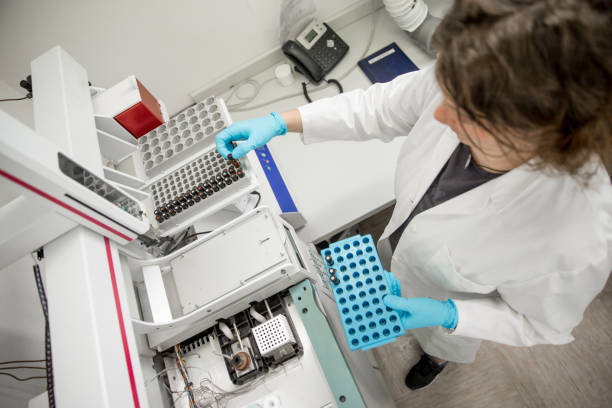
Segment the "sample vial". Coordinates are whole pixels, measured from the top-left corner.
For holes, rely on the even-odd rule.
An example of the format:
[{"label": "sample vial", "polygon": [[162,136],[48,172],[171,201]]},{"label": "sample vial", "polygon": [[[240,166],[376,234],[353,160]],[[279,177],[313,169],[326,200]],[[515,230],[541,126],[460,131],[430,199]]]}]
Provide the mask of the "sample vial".
[{"label": "sample vial", "polygon": [[235,168],[239,168],[240,167],[240,163],[235,159],[233,158],[231,154],[228,155],[228,160],[230,160],[230,161]]},{"label": "sample vial", "polygon": [[325,260],[329,266],[332,266],[334,262],[333,261],[332,257],[330,255],[326,255],[325,258]]}]

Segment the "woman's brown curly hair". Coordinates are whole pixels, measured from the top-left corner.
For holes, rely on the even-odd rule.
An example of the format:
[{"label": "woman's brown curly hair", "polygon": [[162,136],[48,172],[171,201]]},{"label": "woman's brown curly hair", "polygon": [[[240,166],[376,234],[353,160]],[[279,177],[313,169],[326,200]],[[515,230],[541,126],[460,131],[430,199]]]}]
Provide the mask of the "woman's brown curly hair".
[{"label": "woman's brown curly hair", "polygon": [[437,52],[436,74],[441,87],[447,92],[457,107],[458,112],[486,129],[507,149],[520,153],[527,144],[538,159],[535,166],[539,168],[552,168],[574,175],[582,175],[580,169],[595,154],[601,158],[610,173],[612,166],[612,10],[610,0],[456,0],[455,4],[436,30],[432,43]]}]

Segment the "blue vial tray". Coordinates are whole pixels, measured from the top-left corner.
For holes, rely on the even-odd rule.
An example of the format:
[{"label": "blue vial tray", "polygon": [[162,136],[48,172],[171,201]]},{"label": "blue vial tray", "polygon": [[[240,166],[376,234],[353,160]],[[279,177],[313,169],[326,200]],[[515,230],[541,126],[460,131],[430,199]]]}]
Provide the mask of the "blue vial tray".
[{"label": "blue vial tray", "polygon": [[[338,309],[349,348],[353,350],[365,350],[391,342],[405,333],[397,312],[385,306],[382,301],[383,296],[390,294],[390,285],[385,275],[371,235],[357,235],[331,244],[328,248],[321,251],[321,255]],[[330,268],[335,268],[339,283],[335,284],[331,281]],[[329,265],[325,256],[332,256],[333,264]]]}]

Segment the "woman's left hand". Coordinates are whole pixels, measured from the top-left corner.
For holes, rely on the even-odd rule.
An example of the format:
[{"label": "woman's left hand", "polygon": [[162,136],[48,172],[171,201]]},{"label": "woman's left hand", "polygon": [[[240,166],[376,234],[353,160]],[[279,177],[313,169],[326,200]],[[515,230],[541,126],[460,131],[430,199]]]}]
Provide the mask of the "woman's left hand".
[{"label": "woman's left hand", "polygon": [[441,326],[450,329],[456,328],[458,320],[458,313],[454,302],[450,299],[443,301],[427,298],[405,298],[391,294],[383,297],[383,303],[387,306],[399,312],[402,323],[406,330],[425,327],[436,326]]}]

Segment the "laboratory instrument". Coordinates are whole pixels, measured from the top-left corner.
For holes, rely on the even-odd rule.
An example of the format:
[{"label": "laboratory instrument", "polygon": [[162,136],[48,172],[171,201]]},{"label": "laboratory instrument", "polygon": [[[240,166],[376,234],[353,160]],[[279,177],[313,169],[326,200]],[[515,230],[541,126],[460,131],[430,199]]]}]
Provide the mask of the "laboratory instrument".
[{"label": "laboratory instrument", "polygon": [[[1,190],[6,198],[1,218],[7,234],[0,243],[3,266],[36,250],[35,264],[44,275],[49,308],[50,341],[53,363],[55,404],[62,407],[88,401],[88,405],[104,407],[212,407],[289,406],[328,407],[393,407],[393,402],[378,373],[371,353],[349,350],[322,259],[313,245],[302,242],[281,210],[254,205],[248,194],[260,186],[252,167],[260,164],[247,157],[224,159],[215,151],[214,135],[232,123],[221,99],[207,96],[141,136],[116,129],[120,124],[113,109],[94,109],[94,101],[112,90],[90,89],[85,69],[58,46],[32,62],[36,131],[25,126],[7,114],[0,111]],[[131,77],[122,85],[132,96],[139,84]],[[154,99],[160,112],[164,112],[163,103]]]}]

